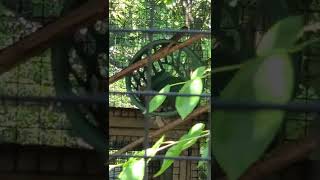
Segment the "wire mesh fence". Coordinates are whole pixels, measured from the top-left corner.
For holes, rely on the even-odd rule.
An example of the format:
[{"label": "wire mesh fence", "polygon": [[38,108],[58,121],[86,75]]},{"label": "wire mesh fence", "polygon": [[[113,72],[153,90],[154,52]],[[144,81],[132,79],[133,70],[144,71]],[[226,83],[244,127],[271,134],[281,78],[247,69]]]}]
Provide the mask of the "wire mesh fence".
[{"label": "wire mesh fence", "polygon": [[[41,144],[62,146],[67,144],[72,145],[77,145],[76,140],[67,135],[71,130],[70,125],[65,116],[60,108],[53,104],[43,104],[33,103],[32,106],[25,106],[21,101],[12,99],[11,101],[2,100],[1,127],[2,140],[6,142],[24,144]],[[60,12],[58,7],[62,7],[61,3],[38,2],[38,3],[27,1],[19,3],[8,1],[3,1],[2,3],[7,9],[1,11],[1,47],[2,51],[6,48],[18,42],[32,33],[37,31],[51,21],[59,17]],[[49,96],[54,96],[55,94],[51,69],[50,49],[39,55],[30,59],[27,63],[20,65],[14,69],[1,75],[1,94],[5,96],[19,97],[26,96],[44,97]]]},{"label": "wire mesh fence", "polygon": [[[124,1],[113,1],[109,3],[109,25],[110,29],[109,42],[109,77],[110,77],[143,58],[147,59],[153,54],[158,52],[167,45],[174,41],[183,41],[193,35],[198,34],[210,35],[210,2],[208,1],[190,3],[188,6],[196,6],[190,14],[183,12],[192,8],[184,8],[180,4],[172,8],[168,7],[162,1],[135,1],[135,3],[131,3]],[[206,66],[210,65],[210,38],[209,36],[201,41],[181,50],[165,56],[158,61],[152,63],[148,62],[145,67],[140,68],[122,79],[109,86],[109,107],[125,107],[138,109],[139,114],[143,114],[139,121],[135,121],[136,127],[133,131],[141,137],[147,137],[156,130],[160,129],[178,118],[173,104],[169,102],[158,110],[160,111],[150,114],[143,113],[148,108],[148,103],[152,97],[147,94],[153,92],[153,96],[160,93],[151,91],[158,91],[167,84],[180,82],[187,79],[191,70],[203,64]],[[199,160],[193,159],[199,157],[199,146],[195,146],[189,151],[185,151],[182,157],[177,157],[174,161],[174,165],[165,172],[159,179],[199,179],[200,170],[196,167]],[[145,178],[150,179],[160,168],[163,161],[165,152],[160,152],[159,157],[155,156],[152,161],[158,166],[148,165],[147,172]],[[177,140],[189,129],[186,127],[183,129],[174,129],[165,133],[173,140]],[[138,146],[133,149],[140,150],[152,146],[156,139],[147,138]],[[204,97],[201,97],[201,104],[208,103],[208,99],[210,95],[209,81],[206,81],[206,89]],[[126,156],[116,155],[114,160],[127,159],[133,156],[124,157]],[[163,78],[161,82],[161,73],[168,73],[171,78]],[[170,97],[175,98],[179,93],[166,93]],[[192,19],[184,18],[189,15],[193,16],[195,20],[191,23]],[[202,119],[208,125],[208,115]],[[110,126],[118,126],[111,119]],[[176,39],[173,38],[185,33],[186,34]],[[189,25],[188,30],[184,29],[184,25]],[[192,121],[193,124],[200,121]],[[125,147],[123,144],[119,149]],[[127,126],[131,126],[128,121]],[[191,94],[185,94],[187,97]],[[113,154],[109,155],[111,158]]]},{"label": "wire mesh fence", "polygon": [[[53,55],[51,47],[54,47],[49,27],[53,24],[61,24],[61,20],[65,19],[66,11],[72,11],[76,9],[71,7],[71,10],[66,10],[65,1],[35,1],[31,0],[21,1],[0,1],[0,49],[1,63],[0,67],[1,71],[0,82],[1,99],[0,132],[1,160],[0,173],[1,178],[8,178],[8,176],[22,176],[25,178],[36,178],[36,176],[42,174],[43,178],[57,176],[81,177],[82,176],[95,179],[100,177],[104,173],[105,169],[101,169],[102,163],[91,144],[79,137],[68,117],[63,104],[59,101],[66,98],[60,97],[53,101],[57,95],[55,80],[56,76],[55,71],[65,67],[55,67],[52,63],[52,57]],[[101,24],[101,20],[94,25],[98,28]],[[56,37],[54,41],[59,40],[59,36]],[[59,31],[64,29],[57,27]]]},{"label": "wire mesh fence", "polygon": [[[164,93],[170,99],[155,113],[146,113],[149,106],[150,99],[156,95],[161,95],[158,91],[167,84],[186,81],[194,69],[200,66],[211,67],[211,62],[220,60],[215,57],[211,61],[211,50],[214,45],[211,35],[211,2],[206,0],[167,5],[162,2],[153,0],[143,1],[136,0],[134,4],[130,1],[109,1],[108,31],[105,19],[101,19],[92,26],[79,29],[69,37],[60,41],[57,47],[50,48],[38,56],[32,57],[25,63],[0,76],[0,132],[2,141],[21,144],[31,144],[95,148],[77,135],[70,119],[74,119],[74,114],[78,114],[77,118],[84,118],[87,125],[103,135],[99,136],[105,142],[108,136],[109,155],[112,159],[108,164],[123,162],[133,156],[134,153],[152,146],[156,140],[148,136],[179,118],[174,105],[174,98],[180,96],[192,96],[192,94]],[[212,99],[219,87],[211,89],[211,76],[204,81],[204,92],[200,96],[200,105],[206,105],[215,109],[250,111],[260,109],[280,109],[288,111],[284,124],[279,134],[277,143],[282,144],[288,141],[294,141],[303,136],[307,136],[314,120],[318,118],[319,109],[317,92],[312,86],[318,77],[311,66],[317,66],[318,46],[304,50],[302,54],[303,64],[298,78],[299,84],[294,100],[298,102],[285,105],[263,104],[252,102],[228,102]],[[15,1],[2,1],[12,11],[5,11],[0,17],[0,54],[23,39],[44,28],[49,24],[63,17],[65,11],[63,1]],[[211,179],[212,158],[200,158],[200,142],[182,153],[181,157],[174,158],[174,164],[158,179]],[[242,4],[234,11],[235,15],[226,9],[221,29],[234,39],[244,38],[238,31],[243,27],[252,27],[244,41],[259,42],[259,35],[267,30],[268,24],[262,21],[252,25],[249,17],[254,16],[255,5],[249,2]],[[201,40],[166,56],[155,62],[150,61],[151,55],[158,52],[171,43],[177,41],[182,42],[198,34],[206,35]],[[290,14],[304,14],[306,24],[318,20],[318,2],[314,1],[311,8],[295,3],[290,4]],[[178,140],[194,123],[203,122],[211,128],[211,111],[206,116],[194,118],[187,126],[165,132],[171,140]],[[109,86],[109,94],[107,94],[106,80],[142,59],[147,59],[147,64]],[[162,160],[167,158],[162,151],[148,164],[145,178],[150,179],[160,169]],[[145,136],[145,139],[125,154],[111,155],[116,151],[121,149]],[[109,179],[116,179],[122,170],[121,166],[109,171]],[[198,168],[199,161],[208,162],[207,168]],[[235,48],[249,48],[250,44],[244,47],[240,44],[235,44]],[[250,39],[250,34],[255,34],[256,39]],[[310,38],[319,34],[311,33]],[[161,75],[169,76],[162,80]],[[107,42],[107,33],[109,33],[109,41]],[[75,109],[69,107],[74,105]]]}]

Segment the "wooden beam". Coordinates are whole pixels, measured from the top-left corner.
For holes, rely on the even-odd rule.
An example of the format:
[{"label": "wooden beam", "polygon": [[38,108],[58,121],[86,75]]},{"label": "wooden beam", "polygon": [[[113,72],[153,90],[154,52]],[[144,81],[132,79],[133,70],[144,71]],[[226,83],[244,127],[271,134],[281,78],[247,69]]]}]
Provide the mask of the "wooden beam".
[{"label": "wooden beam", "polygon": [[109,85],[119,80],[132,73],[133,71],[138,69],[147,65],[149,61],[153,62],[165,57],[169,54],[174,52],[180,49],[182,49],[191,45],[195,42],[199,40],[202,40],[200,39],[206,36],[202,34],[198,34],[191,37],[187,40],[183,42],[176,45],[171,44],[158,52],[154,54],[149,57],[144,58],[140,60],[126,68],[122,70],[118,73],[109,78]]},{"label": "wooden beam", "polygon": [[[145,134],[145,130],[142,128],[110,128],[109,131],[109,136],[126,136],[139,137],[143,137]],[[187,128],[186,130],[178,130],[170,131],[166,133],[166,137],[170,139],[171,138],[178,138],[180,137],[187,132]],[[153,133],[158,129],[152,129],[154,130],[149,130],[149,133]]]},{"label": "wooden beam", "polygon": [[80,176],[82,175],[76,176],[72,175],[66,176],[68,175],[62,176],[43,175],[39,174],[2,174],[1,172],[0,177],[0,179],[7,180],[90,180],[104,180],[107,178],[103,176]]},{"label": "wooden beam", "polygon": [[98,20],[103,18],[107,16],[106,0],[90,0],[82,6],[63,17],[39,30],[31,34],[25,38],[18,42],[0,51],[0,74],[8,71],[17,65],[22,63],[34,56],[39,54],[45,50],[53,45],[53,43],[75,31],[75,30],[93,23]]}]

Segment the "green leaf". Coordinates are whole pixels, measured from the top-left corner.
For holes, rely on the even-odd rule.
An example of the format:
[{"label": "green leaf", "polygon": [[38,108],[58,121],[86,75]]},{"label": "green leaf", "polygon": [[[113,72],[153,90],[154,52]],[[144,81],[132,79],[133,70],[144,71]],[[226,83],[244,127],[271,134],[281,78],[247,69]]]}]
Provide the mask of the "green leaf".
[{"label": "green leaf", "polygon": [[139,159],[141,160],[133,159],[135,160],[131,160],[129,164],[125,167],[119,175],[119,179],[122,180],[143,180],[144,174],[145,164],[144,159]]},{"label": "green leaf", "polygon": [[[123,169],[119,175],[120,180],[143,180],[145,164],[144,158],[137,158],[133,157],[128,160],[128,161],[124,163],[123,168]],[[152,147],[147,149],[147,156],[155,156],[161,144],[163,143],[165,136],[162,136]],[[135,155],[142,156],[145,154],[145,150],[141,151],[137,152],[139,153],[135,153]],[[147,161],[147,163],[151,160],[150,157]]]},{"label": "green leaf", "polygon": [[[147,156],[155,156],[158,150],[158,149],[163,142],[165,137],[166,136],[162,136],[152,147],[147,149]],[[138,151],[137,155],[142,156],[145,154],[145,151],[143,150],[139,152]]]},{"label": "green leaf", "polygon": [[[200,96],[192,96],[188,97],[184,96],[179,96],[176,98],[176,102],[175,106],[177,110],[178,113],[182,119],[185,119],[194,109],[197,105],[200,99]],[[179,92],[179,93],[186,94],[201,94],[203,90],[203,86],[202,79],[198,77],[197,78],[187,81],[184,85]]]},{"label": "green leaf", "polygon": [[[151,100],[149,104],[149,113],[154,111],[161,106],[164,101],[165,101],[166,97],[165,95],[157,95],[155,96],[151,99]],[[170,92],[170,85],[167,85],[158,92],[160,93],[166,93]]]},{"label": "green leaf", "polygon": [[174,0],[164,0],[163,3],[164,1],[165,5],[170,5],[174,3],[176,1]]},{"label": "green leaf", "polygon": [[[167,157],[178,157],[181,153],[184,150],[190,147],[194,144],[195,144],[201,134],[202,133],[205,126],[203,123],[198,123],[192,127],[187,134],[183,135],[179,140],[177,144],[168,149],[168,150],[165,155]],[[153,176],[156,177],[162,174],[166,169],[170,167],[173,162],[173,160],[171,159],[165,159],[162,164],[160,170]]]},{"label": "green leaf", "polygon": [[306,41],[302,43],[297,45],[294,47],[290,49],[289,48],[289,52],[293,53],[296,52],[300,51],[308,46],[313,45],[315,43],[316,43],[320,42],[320,38],[314,38],[316,39],[306,40]]},{"label": "green leaf", "polygon": [[204,75],[206,68],[205,66],[200,66],[202,67],[198,67],[193,73],[192,71],[191,78],[192,79],[194,79],[198,77],[200,78]]},{"label": "green leaf", "polygon": [[110,171],[115,168],[123,165],[124,164],[117,164],[115,165],[109,165],[109,171]]},{"label": "green leaf", "polygon": [[266,56],[270,55],[275,52],[273,51],[277,51],[280,49],[287,50],[292,47],[294,46],[294,44],[298,37],[299,33],[301,33],[303,26],[302,16],[291,16],[280,21],[271,27],[271,28],[263,37],[260,43],[257,48],[257,52],[256,52],[258,56]]},{"label": "green leaf", "polygon": [[[261,156],[274,137],[282,122],[285,112],[278,110],[237,111],[229,111],[217,110],[213,112],[214,120],[212,124],[212,128],[214,132],[212,150],[218,162],[225,171],[230,180],[237,180],[245,170]],[[221,94],[221,100],[244,101],[253,101],[263,103],[276,103],[283,104],[288,102],[291,98],[293,91],[293,76],[294,76],[292,63],[287,54],[277,54],[267,57],[260,57],[246,62],[226,87]]]}]

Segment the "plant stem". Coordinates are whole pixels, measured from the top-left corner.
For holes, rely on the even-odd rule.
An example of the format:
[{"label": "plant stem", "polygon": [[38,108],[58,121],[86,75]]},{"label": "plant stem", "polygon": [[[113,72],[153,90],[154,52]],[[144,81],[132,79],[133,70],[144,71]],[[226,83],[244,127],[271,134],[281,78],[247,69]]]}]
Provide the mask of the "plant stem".
[{"label": "plant stem", "polygon": [[183,82],[181,82],[169,85],[170,87],[182,84],[185,84],[187,81]]},{"label": "plant stem", "polygon": [[190,140],[195,138],[198,139],[204,137],[209,136],[209,133],[195,137],[185,139],[177,141],[173,141],[173,142],[167,145],[157,149],[159,150],[157,151],[161,151],[169,147],[182,142]]},{"label": "plant stem", "polygon": [[224,67],[216,68],[211,72],[215,73],[219,73],[222,72],[235,70],[241,68],[242,64],[235,64],[237,65],[224,66]]}]

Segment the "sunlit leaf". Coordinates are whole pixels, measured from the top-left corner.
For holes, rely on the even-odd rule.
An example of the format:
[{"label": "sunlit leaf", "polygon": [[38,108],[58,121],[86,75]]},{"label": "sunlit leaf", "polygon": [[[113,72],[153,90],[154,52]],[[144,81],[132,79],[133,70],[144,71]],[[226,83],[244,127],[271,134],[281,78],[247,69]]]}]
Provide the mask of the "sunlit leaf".
[{"label": "sunlit leaf", "polygon": [[122,166],[122,164],[118,164],[114,165],[109,165],[109,171],[117,167]]},{"label": "sunlit leaf", "polygon": [[266,56],[271,54],[275,51],[281,50],[286,50],[294,46],[299,34],[300,34],[303,27],[303,23],[302,18],[301,16],[291,16],[280,21],[274,25],[267,32],[263,37],[257,48],[257,55],[260,56]]},{"label": "sunlit leaf", "polygon": [[[285,112],[280,110],[235,111],[229,111],[215,110],[212,115],[213,119],[212,128],[214,133],[212,150],[219,164],[226,171],[229,180],[235,180],[253,163],[260,158],[263,153],[274,137],[282,123]],[[288,102],[291,98],[293,90],[293,68],[290,60],[287,54],[278,54],[265,58],[261,57],[249,61],[241,68],[220,95],[221,100],[232,101],[254,101],[264,103],[278,103],[283,104]]]},{"label": "sunlit leaf", "polygon": [[122,171],[119,175],[119,179],[122,180],[143,180],[144,174],[145,164],[144,159],[139,159],[141,160],[134,159],[125,167],[124,167]]},{"label": "sunlit leaf", "polygon": [[[176,108],[178,113],[182,119],[185,119],[194,109],[197,105],[200,99],[200,96],[179,96],[176,98],[176,102],[175,106]],[[179,93],[184,94],[201,94],[203,90],[203,86],[202,79],[197,77],[197,78],[190,80],[185,84],[184,85],[179,92]]]},{"label": "sunlit leaf", "polygon": [[[158,150],[158,149],[163,142],[165,137],[164,134],[152,147],[147,149],[147,156],[151,156],[151,157],[155,156]],[[139,151],[136,155],[142,156],[145,155],[145,151],[143,150],[141,151]]]},{"label": "sunlit leaf", "polygon": [[[153,112],[154,111],[161,106],[164,101],[165,101],[166,97],[165,95],[158,95],[154,96],[151,100],[149,104],[149,113]],[[160,93],[166,93],[170,92],[170,85],[167,85],[158,92]]]},{"label": "sunlit leaf", "polygon": [[[123,169],[119,175],[120,180],[143,180],[145,164],[144,158],[138,158],[132,157],[123,165]],[[153,148],[148,148],[147,151],[146,155],[149,156],[155,156],[161,144],[163,143],[165,136],[163,136],[151,147]],[[145,155],[145,151],[144,150],[142,151],[137,152],[139,153],[135,153],[135,155],[141,156]],[[150,161],[150,157],[147,161],[148,162]]]},{"label": "sunlit leaf", "polygon": [[174,3],[176,1],[174,0],[166,0],[162,1],[167,5],[170,5]]},{"label": "sunlit leaf", "polygon": [[[182,136],[179,140],[177,144],[168,149],[165,155],[167,157],[177,157],[186,149],[190,147],[196,143],[203,130],[205,126],[203,123],[198,123],[191,128],[188,133]],[[168,168],[169,168],[174,161],[171,159],[165,159],[162,164],[160,170],[153,176],[156,177],[160,175]]]},{"label": "sunlit leaf", "polygon": [[204,75],[206,68],[205,66],[200,66],[202,67],[198,67],[193,73],[192,71],[191,78],[192,79],[194,79],[198,77],[200,78]]}]

